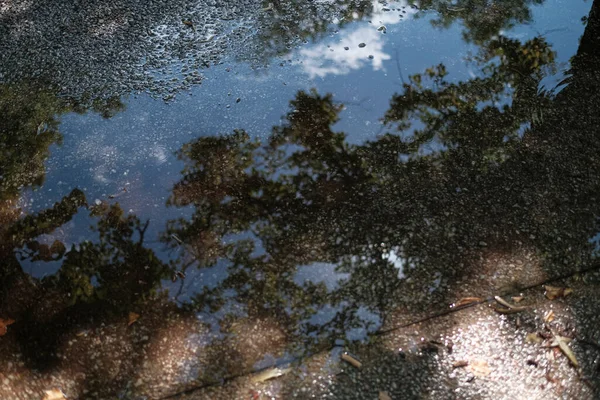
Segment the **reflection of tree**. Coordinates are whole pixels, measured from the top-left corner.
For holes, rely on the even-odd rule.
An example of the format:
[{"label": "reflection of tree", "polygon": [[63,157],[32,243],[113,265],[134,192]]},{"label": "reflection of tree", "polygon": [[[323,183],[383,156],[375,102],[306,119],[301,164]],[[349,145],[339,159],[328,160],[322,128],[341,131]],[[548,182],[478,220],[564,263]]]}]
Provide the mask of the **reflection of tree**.
[{"label": "reflection of tree", "polygon": [[[58,240],[49,245],[37,242],[36,238],[43,234],[49,234],[71,219],[77,212],[79,207],[85,204],[85,196],[80,190],[75,189],[52,208],[19,218],[18,199],[25,189],[39,187],[45,180],[45,162],[50,154],[50,145],[61,143],[62,137],[58,129],[60,115],[72,111],[83,113],[87,111],[80,103],[60,97],[40,84],[29,83],[0,86],[0,154],[0,253],[4,266],[1,272],[3,282],[7,287],[19,276],[20,266],[13,253],[17,252],[23,258],[46,261],[59,260],[65,252],[65,245]],[[112,98],[105,101],[95,101],[93,110],[107,117],[123,109],[123,105],[118,98]]]},{"label": "reflection of tree", "polygon": [[[254,56],[263,59],[288,53],[292,47],[303,41],[316,40],[332,29],[338,29],[357,18],[368,17],[373,12],[373,2],[361,0],[338,0],[340,1],[316,3],[304,1],[285,2],[281,1],[271,2],[267,12],[260,14],[260,29],[256,38],[261,48]],[[505,1],[469,0],[452,1],[442,0],[425,0],[413,5],[425,13],[432,11],[436,12],[437,18],[431,22],[436,27],[447,28],[456,22],[461,22],[464,26],[463,38],[470,43],[483,44],[499,34],[503,30],[507,30],[517,25],[531,22],[531,6],[543,4],[544,0],[517,0]],[[386,12],[393,12],[394,4],[390,3]]]},{"label": "reflection of tree", "polygon": [[[0,85],[0,148],[0,201],[14,201],[24,187],[39,186],[43,183],[45,175],[45,162],[50,153],[50,146],[54,144],[61,144],[62,136],[58,130],[59,122],[59,116],[72,111],[82,113],[88,112],[89,108],[84,106],[80,102],[59,97],[52,91],[42,88],[42,84],[26,84]],[[124,106],[119,97],[114,97],[106,99],[98,99],[93,102],[91,110],[108,118],[123,110]]]},{"label": "reflection of tree", "polygon": [[[250,315],[272,314],[295,324],[295,333],[338,335],[353,327],[368,323],[357,311],[361,307],[382,316],[397,306],[433,296],[428,290],[434,280],[446,283],[472,271],[448,267],[462,265],[482,246],[510,247],[525,242],[535,247],[550,264],[567,252],[572,262],[580,262],[591,253],[588,239],[596,232],[592,214],[585,212],[577,218],[568,218],[568,209],[576,208],[586,201],[565,178],[551,172],[558,155],[566,168],[577,163],[578,153],[562,153],[559,144],[546,141],[563,111],[557,105],[562,95],[552,96],[539,88],[542,78],[554,69],[554,53],[541,37],[523,43],[502,36],[488,41],[473,61],[480,71],[477,78],[455,84],[446,80],[446,68],[442,64],[409,78],[401,93],[394,96],[383,120],[397,131],[358,146],[346,142],[344,133],[332,131],[342,108],[329,97],[300,91],[292,102],[285,125],[275,127],[267,144],[260,146],[241,130],[227,136],[199,139],[184,146],[179,155],[186,164],[181,181],[174,188],[170,205],[195,207],[192,219],[172,221],[163,239],[173,248],[183,243],[186,250],[177,262],[186,267],[206,268],[222,263],[228,270],[228,277],[215,287],[201,292],[195,300],[203,307],[210,303],[214,311],[230,301],[245,304]],[[320,283],[302,284],[293,280],[299,265],[319,269],[318,263],[336,264],[338,272],[350,274],[331,292]],[[312,319],[317,311],[331,305],[335,310],[333,318],[315,323]],[[597,192],[594,180],[590,180],[584,193]],[[552,209],[558,205],[565,214],[557,215]],[[573,131],[571,139],[579,140],[582,134]],[[403,264],[404,277],[398,272],[399,264]]]},{"label": "reflection of tree", "polygon": [[[86,203],[84,194],[76,189],[51,208],[23,217],[12,215],[0,229],[1,285],[12,289],[23,276],[20,262],[60,262],[58,273],[41,280],[29,279],[30,298],[17,308],[32,330],[19,339],[32,354],[46,338],[34,329],[39,298],[59,297],[59,312],[47,317],[54,330],[48,350],[30,357],[49,357],[66,325],[72,327],[71,310],[86,309],[89,313],[138,309],[157,293],[162,279],[171,277],[172,270],[227,268],[226,278],[202,290],[186,305],[190,310],[221,314],[221,336],[206,352],[214,365],[204,371],[203,382],[252,366],[261,355],[256,349],[247,357],[235,346],[237,338],[261,321],[265,332],[277,332],[273,337],[261,337],[268,347],[288,341],[300,347],[343,336],[353,327],[369,328],[374,321],[365,310],[383,319],[393,309],[446,295],[442,289],[430,294],[431,282],[449,283],[472,273],[467,264],[481,246],[507,248],[523,243],[535,248],[543,257],[550,276],[557,261],[577,264],[590,258],[594,246],[587,241],[598,231],[596,198],[600,192],[597,131],[598,77],[598,6],[595,2],[577,55],[573,59],[567,87],[553,95],[539,89],[541,79],[553,68],[554,54],[544,39],[536,38],[524,43],[503,36],[489,40],[472,62],[480,68],[477,79],[454,83],[446,79],[446,66],[439,65],[411,77],[392,101],[383,119],[391,132],[361,145],[348,144],[344,133],[332,130],[344,107],[315,91],[297,93],[284,124],[274,128],[268,142],[261,144],[241,130],[225,136],[200,138],[183,146],[178,155],[186,165],[168,203],[173,207],[193,207],[193,217],[170,221],[161,240],[179,255],[168,266],[150,249],[144,236],[148,225],[133,215],[125,215],[118,205],[90,207],[96,238],[69,247],[58,240],[46,245],[40,238],[70,220]],[[49,145],[59,138],[53,113],[23,102],[10,125],[2,125],[3,132],[24,132],[21,140],[41,152],[32,175],[18,177],[28,160],[7,144],[1,179],[24,187],[40,183]],[[332,288],[319,281],[326,265],[334,265],[345,278]],[[300,265],[313,271],[314,282],[302,282],[296,279]],[[20,192],[2,182],[2,199],[13,200]],[[6,308],[11,291],[2,292],[0,302]],[[0,143],[9,143],[13,136],[6,134]],[[250,345],[254,338],[250,333],[244,343]],[[1,103],[8,112],[14,104]],[[63,109],[80,110],[73,104]]]},{"label": "reflection of tree", "polygon": [[530,6],[543,4],[544,0],[521,0],[499,1],[477,0],[460,0],[456,1],[440,0],[424,0],[417,2],[420,8],[427,11],[431,10],[438,12],[438,18],[431,22],[435,26],[447,28],[457,21],[461,21],[466,28],[462,35],[466,41],[480,44],[499,34],[503,30],[510,29],[516,25],[530,22],[532,16]]},{"label": "reflection of tree", "polygon": [[51,93],[36,90],[30,86],[14,85],[16,86],[0,86],[0,141],[0,202],[15,198],[23,187],[43,184],[45,172],[44,163],[49,154],[49,146],[55,143],[60,143],[61,137],[55,115],[67,111],[66,107],[63,102]]},{"label": "reflection of tree", "polygon": [[144,245],[144,237],[149,221],[144,224],[134,215],[124,215],[123,211],[118,205],[106,206],[93,207],[92,213],[101,216],[94,229],[99,235],[99,243],[86,241],[71,249],[66,253],[60,270],[55,279],[59,287],[69,293],[72,302],[85,301],[101,301],[110,305],[128,308],[154,294],[161,280],[170,277],[170,270],[154,253]]},{"label": "reflection of tree", "polygon": [[332,2],[290,1],[277,1],[269,2],[268,10],[260,15],[260,28],[256,39],[259,44],[258,55],[263,60],[268,60],[270,57],[287,54],[293,46],[297,45],[304,41],[320,39],[335,24],[337,29],[354,20],[353,14],[359,17],[370,14],[372,10],[372,0],[337,0]]}]

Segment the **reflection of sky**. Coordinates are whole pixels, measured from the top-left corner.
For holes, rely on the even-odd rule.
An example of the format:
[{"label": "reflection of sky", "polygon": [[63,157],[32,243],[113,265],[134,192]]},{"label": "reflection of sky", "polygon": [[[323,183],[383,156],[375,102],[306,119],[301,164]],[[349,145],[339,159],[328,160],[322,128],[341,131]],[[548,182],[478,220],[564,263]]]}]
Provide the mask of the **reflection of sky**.
[{"label": "reflection of sky", "polygon": [[320,262],[316,262],[309,265],[298,266],[296,274],[294,278],[295,284],[302,285],[306,282],[310,282],[314,284],[324,283],[329,291],[332,291],[338,288],[340,281],[348,278],[350,274],[337,272],[337,264]]},{"label": "reflection of sky", "polygon": [[[391,29],[393,25],[403,21],[407,15],[413,14],[415,10],[406,5],[405,1],[392,3],[385,7],[377,1],[373,1],[373,13],[369,24],[352,25],[353,29],[345,29],[336,37],[332,40],[322,42],[302,48],[298,53],[298,57],[302,60],[303,70],[311,78],[319,77],[323,78],[328,75],[345,75],[353,70],[357,70],[371,64],[373,71],[383,70],[383,61],[390,60],[391,56],[384,51],[386,32]],[[357,46],[364,42],[364,47]]]},{"label": "reflection of sky", "polygon": [[[371,18],[371,22],[356,21],[347,25],[329,39],[304,47],[284,59],[293,59],[292,63],[273,63],[259,74],[241,64],[229,63],[203,71],[207,79],[188,94],[179,94],[173,103],[166,104],[143,97],[124,99],[128,109],[107,121],[95,115],[70,114],[63,117],[60,129],[64,136],[64,145],[51,147],[52,154],[47,163],[46,183],[38,191],[26,193],[24,202],[29,210],[34,211],[50,207],[76,187],[82,189],[90,202],[119,194],[109,202],[119,202],[125,210],[134,212],[143,220],[151,221],[146,237],[149,243],[156,243],[168,219],[189,217],[190,210],[165,206],[171,188],[181,177],[182,162],[177,160],[174,153],[185,143],[199,137],[231,132],[235,129],[245,129],[252,137],[266,139],[274,126],[279,125],[297,91],[315,87],[320,94],[333,93],[334,99],[347,105],[333,130],[346,132],[349,142],[358,143],[375,139],[377,134],[382,132],[379,120],[388,108],[391,96],[401,90],[398,68],[405,77],[442,62],[448,67],[450,81],[469,79],[474,75],[462,58],[475,49],[461,40],[462,27],[458,24],[443,30],[431,28],[429,17],[415,19],[399,16],[399,3],[390,2],[388,6],[392,11],[383,12],[380,4],[375,2],[376,13]],[[535,19],[531,25],[514,28],[510,33],[524,41],[549,28],[563,28],[567,30],[547,32],[546,39],[557,49],[559,62],[566,62],[576,50],[584,26],[577,20],[589,11],[590,5],[582,2],[566,7],[555,0],[533,10]],[[70,222],[43,240],[50,245],[56,238],[70,245],[92,236],[88,228],[91,223],[83,211]],[[388,260],[402,273],[403,264],[399,253],[390,253]],[[188,274],[193,284],[209,281],[205,274],[196,279]],[[335,284],[340,277],[331,272],[326,285]],[[304,271],[299,271],[300,281],[313,279]],[[160,244],[155,244],[157,251],[168,258]],[[386,25],[387,33],[383,34],[377,30],[380,25]],[[38,274],[53,273],[53,266]],[[407,6],[405,16],[415,12]],[[362,41],[367,45],[363,48],[357,47]],[[316,271],[328,269],[322,266]]]}]

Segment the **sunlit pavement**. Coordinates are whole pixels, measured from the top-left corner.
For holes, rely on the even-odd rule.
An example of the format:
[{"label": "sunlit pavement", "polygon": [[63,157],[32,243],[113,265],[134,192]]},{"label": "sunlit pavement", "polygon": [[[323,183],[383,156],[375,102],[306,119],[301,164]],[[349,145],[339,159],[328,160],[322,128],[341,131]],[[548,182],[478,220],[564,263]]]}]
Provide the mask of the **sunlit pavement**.
[{"label": "sunlit pavement", "polygon": [[[111,384],[127,388],[121,398],[179,399],[364,398],[396,399],[411,398],[545,398],[593,398],[598,384],[600,297],[600,272],[593,270],[572,277],[538,285],[501,296],[507,303],[516,308],[516,313],[494,299],[465,297],[431,312],[425,319],[396,326],[391,323],[367,343],[346,348],[342,346],[329,348],[305,358],[292,360],[276,365],[265,363],[262,354],[278,354],[284,349],[285,339],[274,323],[265,320],[251,321],[247,326],[237,323],[235,337],[211,347],[211,341],[219,340],[198,327],[195,320],[157,305],[153,313],[144,315],[135,320],[107,321],[74,328],[58,339],[59,362],[51,369],[39,370],[24,368],[16,338],[8,334],[3,337],[0,350],[11,359],[2,366],[1,399],[41,399],[48,390],[60,389],[68,399],[95,397],[107,392]],[[556,335],[566,341],[573,354],[573,360],[556,344]],[[191,382],[188,377],[199,374],[205,378]]]}]

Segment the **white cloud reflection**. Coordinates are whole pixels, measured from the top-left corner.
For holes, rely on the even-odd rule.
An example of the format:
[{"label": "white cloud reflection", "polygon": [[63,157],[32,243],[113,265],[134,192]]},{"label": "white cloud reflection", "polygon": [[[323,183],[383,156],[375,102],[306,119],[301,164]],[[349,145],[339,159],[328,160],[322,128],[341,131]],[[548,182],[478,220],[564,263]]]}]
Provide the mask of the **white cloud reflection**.
[{"label": "white cloud reflection", "polygon": [[[389,33],[391,26],[401,22],[416,11],[408,5],[405,0],[394,2],[390,2],[385,6],[374,0],[373,5],[373,12],[370,18],[372,23],[362,24],[356,29],[352,30],[348,29],[344,30],[332,41],[319,43],[312,46],[302,48],[297,54],[302,61],[302,67],[304,71],[311,79],[317,77],[324,77],[330,74],[335,75],[344,75],[370,64],[375,71],[383,69],[383,61],[390,60],[391,56],[383,51],[386,35],[377,29],[383,26]],[[360,43],[365,43],[364,47],[359,47]]]}]

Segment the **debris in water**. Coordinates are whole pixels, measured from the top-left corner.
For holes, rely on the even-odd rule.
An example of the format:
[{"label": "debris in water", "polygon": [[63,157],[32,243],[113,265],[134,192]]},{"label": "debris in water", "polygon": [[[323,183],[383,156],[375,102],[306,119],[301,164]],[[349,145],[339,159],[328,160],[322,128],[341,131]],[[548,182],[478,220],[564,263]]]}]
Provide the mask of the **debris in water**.
[{"label": "debris in water", "polygon": [[66,398],[63,392],[59,389],[53,389],[49,390],[46,390],[44,396],[42,400],[66,400]]},{"label": "debris in water", "polygon": [[466,306],[472,304],[481,302],[483,299],[479,297],[464,297],[459,300],[450,307],[453,308]]},{"label": "debris in water", "polygon": [[574,354],[568,345],[566,339],[571,339],[569,338],[562,337],[558,335],[555,335],[554,339],[558,345],[560,349],[567,357],[574,367],[578,368],[578,362]]},{"label": "debris in water", "polygon": [[474,360],[470,362],[468,366],[470,371],[475,375],[480,377],[489,375],[491,372],[491,370],[487,361],[483,360]]},{"label": "debris in water", "polygon": [[184,24],[189,27],[195,32],[196,30],[194,25],[192,21],[183,19],[182,22]]},{"label": "debris in water", "polygon": [[362,367],[362,363],[347,353],[343,353],[345,354],[342,354],[341,359],[347,362],[356,368],[360,368]]},{"label": "debris in water", "polygon": [[392,399],[386,391],[380,391],[378,396],[378,400],[392,400]]},{"label": "debris in water", "polygon": [[140,315],[134,312],[129,312],[128,317],[128,326],[130,326],[134,323],[139,319]]},{"label": "debris in water", "polygon": [[178,244],[183,244],[183,242],[176,234],[172,234],[171,236],[174,240],[178,242]]},{"label": "debris in water", "polygon": [[469,365],[469,362],[466,360],[461,360],[454,362],[452,365],[453,368],[461,368],[465,367]]},{"label": "debris in water", "polygon": [[503,314],[511,314],[518,313],[524,311],[528,309],[528,307],[524,306],[515,306],[510,304],[500,297],[495,295],[494,299],[500,304],[506,307],[506,308],[497,307],[497,306],[493,307],[496,312]]},{"label": "debris in water", "polygon": [[254,383],[259,383],[275,378],[279,377],[290,372],[293,368],[284,368],[284,369],[277,367],[273,367],[275,368],[270,368],[266,370],[259,372],[252,377],[251,380]]},{"label": "debris in water", "polygon": [[546,285],[544,286],[545,292],[546,290],[545,295],[549,300],[553,300],[557,298],[564,297],[565,297],[572,293],[574,291],[570,288],[557,287]]},{"label": "debris in water", "polygon": [[537,332],[533,332],[535,333],[529,333],[526,337],[526,339],[525,339],[527,343],[534,343],[538,344],[542,342],[543,340]]},{"label": "debris in water", "polygon": [[15,320],[8,318],[10,319],[1,319],[0,317],[0,336],[4,336],[7,332],[7,327],[15,322]]}]

